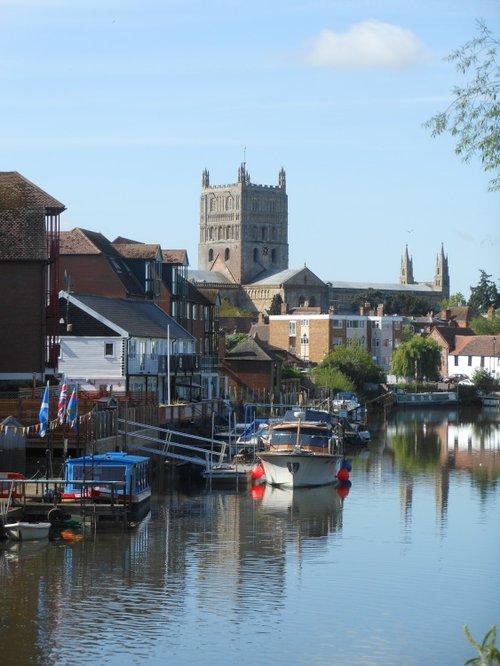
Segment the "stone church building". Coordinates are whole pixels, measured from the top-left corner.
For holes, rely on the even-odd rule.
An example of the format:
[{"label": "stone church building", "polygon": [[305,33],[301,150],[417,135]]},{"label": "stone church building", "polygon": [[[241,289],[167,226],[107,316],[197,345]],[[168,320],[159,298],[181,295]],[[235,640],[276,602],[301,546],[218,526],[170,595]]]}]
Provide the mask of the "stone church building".
[{"label": "stone church building", "polygon": [[448,260],[442,246],[437,256],[434,279],[428,282],[415,282],[413,274],[413,260],[406,247],[401,260],[399,283],[390,284],[328,281],[323,281],[305,266],[295,269],[289,267],[288,222],[288,201],[286,189],[286,175],[283,167],[279,172],[277,185],[260,185],[252,183],[244,162],[239,166],[236,184],[211,185],[208,169],[203,171],[200,210],[198,258],[198,270],[189,270],[190,278],[199,288],[217,288],[221,298],[227,298],[236,306],[256,314],[267,312],[275,295],[279,294],[284,304],[283,311],[292,311],[299,308],[313,308],[318,313],[353,311],[352,302],[356,297],[369,291],[378,291],[382,300],[400,294],[413,295],[439,310],[442,299],[449,298],[450,290]]}]

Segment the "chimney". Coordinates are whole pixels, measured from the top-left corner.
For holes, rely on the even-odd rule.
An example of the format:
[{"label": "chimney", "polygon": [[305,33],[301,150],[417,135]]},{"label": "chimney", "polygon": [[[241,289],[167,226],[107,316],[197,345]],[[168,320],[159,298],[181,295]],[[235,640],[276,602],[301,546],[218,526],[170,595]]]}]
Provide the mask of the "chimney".
[{"label": "chimney", "polygon": [[383,304],[378,304],[377,307],[377,316],[382,317],[384,314],[384,308]]},{"label": "chimney", "polygon": [[288,308],[287,303],[281,303],[280,310],[280,314],[283,315],[287,314],[288,312]]}]

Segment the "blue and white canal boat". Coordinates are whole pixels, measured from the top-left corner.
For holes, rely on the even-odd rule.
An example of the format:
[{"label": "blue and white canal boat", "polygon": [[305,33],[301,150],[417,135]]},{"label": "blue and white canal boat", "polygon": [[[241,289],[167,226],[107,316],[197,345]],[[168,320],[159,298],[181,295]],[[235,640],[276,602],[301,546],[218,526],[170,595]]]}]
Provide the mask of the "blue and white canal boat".
[{"label": "blue and white canal boat", "polygon": [[106,453],[69,459],[65,463],[65,484],[62,498],[68,500],[78,500],[82,498],[82,494],[95,502],[114,502],[126,504],[129,520],[136,521],[144,517],[150,510],[151,487],[150,482],[150,459],[144,456],[132,455],[122,452],[110,452]]}]

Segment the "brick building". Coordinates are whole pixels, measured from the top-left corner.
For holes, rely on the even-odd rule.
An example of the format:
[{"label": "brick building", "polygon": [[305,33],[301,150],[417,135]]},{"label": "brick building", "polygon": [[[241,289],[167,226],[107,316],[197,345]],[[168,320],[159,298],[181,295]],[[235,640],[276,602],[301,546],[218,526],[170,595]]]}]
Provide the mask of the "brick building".
[{"label": "brick building", "polygon": [[20,381],[33,380],[44,380],[46,375],[54,374],[57,368],[58,282],[57,264],[59,239],[59,216],[65,210],[65,206],[21,175],[15,172],[0,172],[0,306],[2,313],[2,324],[0,328],[0,379]]}]

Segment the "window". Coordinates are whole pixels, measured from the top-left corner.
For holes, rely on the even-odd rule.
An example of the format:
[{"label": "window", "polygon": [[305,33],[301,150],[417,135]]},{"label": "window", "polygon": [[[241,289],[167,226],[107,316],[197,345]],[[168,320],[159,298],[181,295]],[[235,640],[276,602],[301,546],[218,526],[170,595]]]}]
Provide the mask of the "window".
[{"label": "window", "polygon": [[271,251],[271,260],[274,264],[275,263],[277,258],[276,255],[276,251],[277,250],[273,249]]},{"label": "window", "polygon": [[224,255],[224,260],[227,261],[229,260],[230,256],[230,252],[229,248],[225,248]]},{"label": "window", "polygon": [[309,321],[308,319],[304,319],[301,321],[301,325],[304,327],[308,327],[309,325]]},{"label": "window", "polygon": [[337,319],[333,319],[332,322],[332,328],[337,329],[342,329],[343,327],[343,323],[341,320]]},{"label": "window", "polygon": [[296,335],[296,321],[289,321],[289,336],[291,337],[295,337]]},{"label": "window", "polygon": [[258,261],[258,250],[259,249],[255,248],[253,250],[253,261],[256,262]]},{"label": "window", "polygon": [[114,343],[105,343],[105,357],[113,357],[114,355]]},{"label": "window", "polygon": [[211,262],[212,262],[214,257],[214,253],[213,249],[210,249],[208,253],[208,261]]}]

